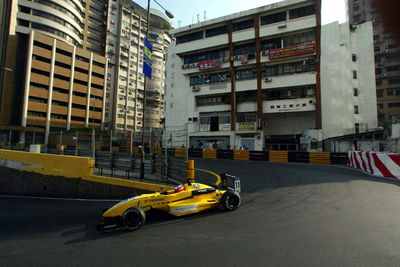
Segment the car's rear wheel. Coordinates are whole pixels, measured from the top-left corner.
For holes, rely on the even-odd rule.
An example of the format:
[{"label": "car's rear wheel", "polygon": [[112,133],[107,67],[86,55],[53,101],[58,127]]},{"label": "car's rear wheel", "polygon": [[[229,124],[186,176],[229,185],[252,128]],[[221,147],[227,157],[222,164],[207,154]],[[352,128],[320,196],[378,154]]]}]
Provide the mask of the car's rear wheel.
[{"label": "car's rear wheel", "polygon": [[220,203],[223,209],[227,211],[231,211],[235,210],[240,206],[241,202],[241,198],[238,192],[230,190],[227,190],[222,196]]},{"label": "car's rear wheel", "polygon": [[123,213],[122,217],[122,221],[123,225],[127,230],[132,231],[139,229],[145,222],[146,217],[145,213],[143,209],[139,207],[133,207],[128,209]]}]

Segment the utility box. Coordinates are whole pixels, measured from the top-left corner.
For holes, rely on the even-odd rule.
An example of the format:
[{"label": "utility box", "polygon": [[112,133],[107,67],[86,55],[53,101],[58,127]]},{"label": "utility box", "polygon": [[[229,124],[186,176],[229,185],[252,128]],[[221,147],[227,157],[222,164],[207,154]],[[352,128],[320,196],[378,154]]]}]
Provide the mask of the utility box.
[{"label": "utility box", "polygon": [[30,150],[28,151],[35,153],[40,153],[41,151],[41,145],[32,145],[34,144],[30,145]]}]

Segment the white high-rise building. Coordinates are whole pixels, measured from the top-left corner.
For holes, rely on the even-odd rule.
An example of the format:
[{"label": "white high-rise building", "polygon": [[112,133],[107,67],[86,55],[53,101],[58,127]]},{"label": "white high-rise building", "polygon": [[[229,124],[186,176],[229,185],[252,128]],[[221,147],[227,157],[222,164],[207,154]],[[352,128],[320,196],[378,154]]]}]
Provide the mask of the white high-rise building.
[{"label": "white high-rise building", "polygon": [[[116,1],[112,0],[109,5],[109,10],[106,49],[106,54],[109,60],[107,79],[106,110],[106,120],[110,128],[117,132],[141,131],[143,125],[144,99],[143,49],[143,43],[146,36],[147,23],[146,18],[146,10],[132,1],[124,0],[120,0]],[[152,62],[153,75],[152,79],[147,79],[146,98],[147,103],[145,121],[145,128],[161,128],[160,121],[164,114],[165,68],[165,55],[167,48],[171,41],[167,30],[171,28],[168,18],[163,14],[157,10],[151,9],[149,39],[153,47],[153,64]]]},{"label": "white high-rise building", "polygon": [[181,146],[175,140],[173,128],[187,124],[189,147],[208,147],[217,142],[219,148],[238,148],[243,145],[252,150],[299,150],[318,151],[322,150],[322,141],[330,137],[343,135],[367,128],[371,129],[377,126],[374,64],[372,32],[372,25],[368,23],[351,28],[346,24],[334,23],[321,27],[321,0],[288,0],[169,31],[174,38],[168,50],[166,106],[166,134],[174,146]]}]

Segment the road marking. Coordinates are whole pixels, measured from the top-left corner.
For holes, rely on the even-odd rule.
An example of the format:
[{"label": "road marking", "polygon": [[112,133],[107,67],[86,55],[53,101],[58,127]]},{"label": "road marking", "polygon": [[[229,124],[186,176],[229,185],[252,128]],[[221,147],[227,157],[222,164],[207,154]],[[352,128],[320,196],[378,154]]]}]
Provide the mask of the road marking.
[{"label": "road marking", "polygon": [[113,202],[120,201],[123,199],[84,199],[74,198],[60,198],[46,197],[42,197],[24,196],[6,195],[0,195],[0,197],[14,198],[31,199],[37,199],[56,200],[62,200],[79,201],[83,201],[102,202]]}]

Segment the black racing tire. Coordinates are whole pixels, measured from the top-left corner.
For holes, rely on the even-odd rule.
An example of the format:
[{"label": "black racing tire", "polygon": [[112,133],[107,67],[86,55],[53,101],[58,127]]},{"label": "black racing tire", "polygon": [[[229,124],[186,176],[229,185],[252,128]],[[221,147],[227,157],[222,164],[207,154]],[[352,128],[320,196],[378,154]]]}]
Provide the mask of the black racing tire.
[{"label": "black racing tire", "polygon": [[222,207],[225,211],[231,211],[235,210],[240,206],[241,202],[241,198],[239,193],[235,191],[229,190],[223,194],[221,198],[220,203]]},{"label": "black racing tire", "polygon": [[138,229],[144,224],[146,219],[146,215],[143,209],[139,207],[133,207],[126,210],[121,217],[123,226],[124,226],[126,230],[130,231],[134,231]]}]

